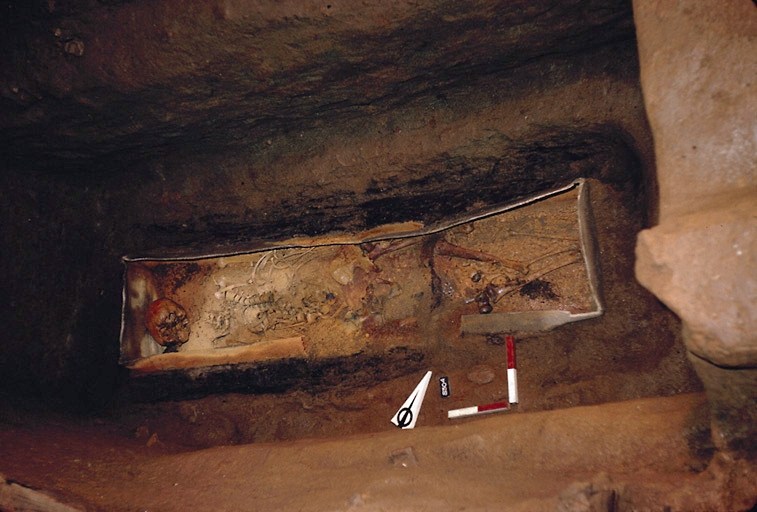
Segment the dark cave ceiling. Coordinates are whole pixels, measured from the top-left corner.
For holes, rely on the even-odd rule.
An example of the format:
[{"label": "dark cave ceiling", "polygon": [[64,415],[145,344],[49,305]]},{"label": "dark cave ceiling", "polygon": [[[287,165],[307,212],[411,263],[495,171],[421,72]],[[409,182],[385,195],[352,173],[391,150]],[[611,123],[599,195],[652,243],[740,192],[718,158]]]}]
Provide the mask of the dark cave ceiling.
[{"label": "dark cave ceiling", "polygon": [[634,46],[634,30],[630,0],[554,0],[350,2],[336,0],[277,2],[250,0],[158,1],[52,0],[28,2],[5,0],[2,4],[2,69],[0,73],[0,139],[5,165],[54,171],[126,168],[135,163],[190,148],[209,153],[256,146],[269,137],[342,123],[405,106],[419,100],[441,101],[489,76],[506,77],[508,88],[515,91],[538,87],[538,80],[522,70],[537,63],[565,61],[602,47]]}]

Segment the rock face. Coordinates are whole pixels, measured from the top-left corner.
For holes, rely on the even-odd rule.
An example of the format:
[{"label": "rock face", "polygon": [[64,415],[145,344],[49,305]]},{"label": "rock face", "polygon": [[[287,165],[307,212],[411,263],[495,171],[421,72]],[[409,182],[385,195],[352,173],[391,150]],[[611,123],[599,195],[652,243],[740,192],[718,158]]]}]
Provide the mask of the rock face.
[{"label": "rock face", "polygon": [[749,367],[757,365],[757,343],[754,338],[757,327],[757,282],[753,277],[757,268],[756,196],[736,197],[711,205],[705,210],[671,218],[654,229],[643,231],[638,238],[636,271],[638,279],[678,314],[686,323],[687,348],[701,357],[721,366]]},{"label": "rock face", "polygon": [[755,190],[754,157],[757,147],[754,110],[757,97],[755,82],[757,15],[749,2],[732,2],[722,3],[711,0],[704,2],[687,1],[674,4],[659,2],[634,4],[634,17],[636,22],[643,91],[655,143],[660,191],[660,221],[689,212],[700,211],[716,198]]},{"label": "rock face", "polygon": [[[757,350],[755,346],[755,63],[757,11],[747,0],[656,2],[620,0],[431,0],[384,2],[237,0],[5,0],[0,5],[0,296],[6,301],[0,357],[0,393],[23,401],[92,409],[113,402],[124,376],[117,363],[122,291],[121,255],[223,251],[235,243],[363,229],[402,221],[432,222],[518,199],[580,177],[591,179],[607,311],[604,317],[519,340],[520,412],[698,390],[692,363],[710,395],[714,444],[720,451],[721,482],[754,482],[736,471],[754,455]],[[197,408],[170,421],[171,404],[139,405],[135,416],[156,418],[155,440],[190,439],[192,446],[368,432],[387,427],[385,410],[418,381],[409,377],[402,352],[393,361],[366,356],[314,366],[288,364],[249,373],[280,395],[214,395],[193,403]],[[480,404],[488,392],[503,394],[496,379],[504,370],[490,361],[500,345],[473,337],[460,338],[456,319],[435,322],[439,364],[463,385],[453,387],[453,397]],[[612,507],[617,494],[601,479],[570,488],[563,497],[568,506]],[[288,394],[281,384],[299,373],[328,383],[330,389]],[[640,438],[624,428],[631,459],[668,463],[651,444],[639,459]],[[635,233],[660,221],[638,237],[636,276],[683,320],[688,363],[677,318],[632,278]],[[473,435],[454,452],[471,460],[471,483],[482,477]],[[470,367],[486,363],[496,376],[490,384],[474,385],[465,379]],[[654,429],[663,447],[684,442],[679,430]],[[574,462],[564,456],[572,437],[554,437],[546,429],[568,471]],[[603,435],[613,436],[635,411],[609,421]],[[428,421],[448,422],[442,408],[425,407]],[[462,357],[450,357],[443,344],[460,343]],[[607,466],[603,450],[580,449],[603,457],[591,471]],[[345,371],[354,374],[352,389],[343,389]],[[672,428],[669,413],[654,420]],[[245,389],[243,379],[222,389]],[[413,371],[428,363],[417,356]],[[737,508],[716,502],[712,510]],[[158,300],[157,289],[143,292]]]},{"label": "rock face", "polygon": [[[757,280],[757,184],[753,159],[757,148],[755,72],[757,65],[757,12],[749,2],[689,2],[675,3],[634,2],[638,34],[644,96],[655,141],[660,191],[660,225],[641,233],[638,240],[636,272],[638,279],[682,318],[686,346],[696,357],[696,366],[712,401],[716,444],[724,448],[742,449],[756,436],[755,387],[757,359]],[[721,367],[742,368],[731,372]]]},{"label": "rock face", "polygon": [[[52,1],[9,2],[5,31],[7,64],[0,75],[3,106],[2,141],[11,160],[27,164],[33,160],[52,170],[81,166],[122,167],[163,154],[202,148],[204,154],[234,147],[248,150],[265,148],[286,132],[293,138],[324,124],[375,116],[429,95],[440,105],[449,101],[447,91],[468,83],[472,76],[482,77],[521,67],[548,54],[563,59],[586,50],[633,39],[633,26],[628,2],[618,0],[562,2],[544,1],[472,1],[453,3],[440,1],[376,3],[330,2],[275,2],[256,0],[201,0],[188,5],[180,0],[115,2],[76,0]],[[506,86],[511,92],[530,86],[531,78],[517,78]]]}]

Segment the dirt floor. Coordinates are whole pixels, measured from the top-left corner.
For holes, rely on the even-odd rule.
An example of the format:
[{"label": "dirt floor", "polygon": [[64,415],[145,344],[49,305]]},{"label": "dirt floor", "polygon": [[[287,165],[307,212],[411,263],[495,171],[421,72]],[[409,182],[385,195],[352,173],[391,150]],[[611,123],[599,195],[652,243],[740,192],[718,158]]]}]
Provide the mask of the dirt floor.
[{"label": "dirt floor", "polygon": [[[47,420],[32,426],[23,417],[7,418],[0,430],[0,472],[16,484],[44,491],[61,502],[85,510],[493,510],[741,510],[757,490],[743,480],[750,472],[735,475],[722,472],[717,461],[710,463],[712,453],[697,448],[708,435],[706,401],[701,393],[635,401],[526,414],[515,411],[433,427],[420,425],[415,430],[353,435],[337,439],[253,444],[188,451],[168,440],[136,435],[109,421]],[[6,507],[11,493],[6,489]]]}]

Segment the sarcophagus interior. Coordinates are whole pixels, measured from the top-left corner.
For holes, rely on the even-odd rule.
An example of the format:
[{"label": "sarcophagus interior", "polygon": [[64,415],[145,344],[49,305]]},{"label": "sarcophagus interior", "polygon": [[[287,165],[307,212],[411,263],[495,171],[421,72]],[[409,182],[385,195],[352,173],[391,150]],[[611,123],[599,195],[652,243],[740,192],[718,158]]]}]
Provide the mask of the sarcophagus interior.
[{"label": "sarcophagus interior", "polygon": [[126,257],[120,361],[136,374],[215,366],[220,371],[234,371],[229,366],[289,358],[314,360],[368,353],[379,356],[399,347],[430,354],[436,348],[432,325],[442,315],[456,325],[461,339],[467,334],[496,334],[545,331],[568,322],[597,317],[602,313],[592,231],[588,185],[582,181],[517,202],[429,226],[416,222],[376,227],[371,232],[283,240],[224,254],[202,255],[190,254],[178,259]]}]

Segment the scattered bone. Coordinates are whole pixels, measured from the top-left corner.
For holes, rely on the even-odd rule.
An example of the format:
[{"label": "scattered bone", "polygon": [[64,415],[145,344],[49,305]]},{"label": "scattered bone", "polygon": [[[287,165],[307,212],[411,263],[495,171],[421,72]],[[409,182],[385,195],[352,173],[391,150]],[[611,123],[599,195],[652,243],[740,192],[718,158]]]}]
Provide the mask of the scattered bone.
[{"label": "scattered bone", "polygon": [[332,273],[332,277],[340,284],[343,285],[347,285],[351,283],[353,279],[353,267],[350,265],[347,265],[336,268]]}]

